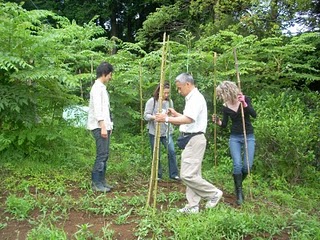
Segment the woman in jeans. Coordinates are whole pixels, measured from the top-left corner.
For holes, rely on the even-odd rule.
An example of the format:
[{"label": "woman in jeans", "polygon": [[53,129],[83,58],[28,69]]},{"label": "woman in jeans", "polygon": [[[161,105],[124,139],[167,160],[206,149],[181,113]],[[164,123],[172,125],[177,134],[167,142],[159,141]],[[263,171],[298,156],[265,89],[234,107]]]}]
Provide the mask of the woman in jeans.
[{"label": "woman in jeans", "polygon": [[[227,127],[229,117],[232,122],[229,143],[230,152],[233,160],[233,175],[237,200],[237,204],[241,205],[243,201],[242,184],[243,180],[245,179],[252,167],[254,158],[255,144],[254,129],[250,120],[250,117],[256,118],[256,113],[252,105],[249,97],[242,94],[236,84],[230,81],[224,81],[216,87],[217,98],[223,101],[222,113],[223,115],[221,121],[218,116],[212,115],[212,121],[223,128]],[[242,118],[241,103],[243,107],[247,145],[248,155],[246,152],[244,139],[245,141]],[[248,156],[248,162],[247,159],[247,154]]]},{"label": "woman in jeans", "polygon": [[[180,180],[178,172],[175,149],[174,148],[174,144],[172,136],[173,132],[173,128],[172,125],[164,124],[166,123],[161,123],[160,130],[160,142],[166,147],[168,155],[169,177],[174,180]],[[154,147],[156,126],[154,121],[158,109],[159,101],[158,103],[159,97],[160,85],[158,85],[153,94],[153,96],[146,103],[144,114],[144,118],[148,123],[148,129],[152,156]],[[169,83],[165,83],[163,87],[164,87],[163,94],[162,111],[167,112],[169,107],[173,108],[173,102],[170,98],[170,87]],[[159,152],[159,161],[158,176],[158,180],[162,179],[162,166],[160,160],[160,150]]]}]

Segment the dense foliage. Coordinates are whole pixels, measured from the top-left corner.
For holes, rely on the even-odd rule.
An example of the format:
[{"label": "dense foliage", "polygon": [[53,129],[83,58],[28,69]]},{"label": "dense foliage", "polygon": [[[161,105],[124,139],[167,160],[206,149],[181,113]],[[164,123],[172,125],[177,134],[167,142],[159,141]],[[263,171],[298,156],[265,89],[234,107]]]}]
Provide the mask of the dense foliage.
[{"label": "dense foliage", "polygon": [[[319,103],[320,61],[319,14],[316,1],[258,1],[252,0],[222,1],[157,1],[100,1],[31,1],[18,5],[9,1],[0,1],[0,136],[0,165],[4,183],[0,189],[6,193],[4,205],[0,205],[15,221],[27,220],[36,226],[28,234],[29,239],[66,239],[66,233],[54,227],[58,217],[66,219],[71,209],[104,216],[117,215],[116,223],[126,222],[128,217],[134,215],[140,219],[134,235],[144,239],[152,233],[160,237],[167,237],[169,233],[175,239],[194,239],[194,235],[202,240],[212,236],[229,239],[257,236],[273,238],[284,232],[291,239],[319,239],[319,213],[314,213],[319,207],[320,147],[320,107]],[[178,218],[173,210],[160,212],[156,219],[144,211],[144,188],[139,189],[150,172],[150,155],[147,135],[141,115],[146,101],[151,95],[160,78],[160,66],[162,50],[162,38],[164,31],[169,34],[165,76],[172,86],[171,96],[178,111],[183,111],[184,99],[175,91],[174,78],[182,72],[191,72],[196,80],[197,86],[207,99],[209,117],[213,112],[214,78],[219,82],[226,79],[236,81],[235,63],[233,53],[235,49],[238,57],[242,91],[251,98],[259,117],[254,122],[257,145],[253,175],[255,199],[239,211],[225,204],[218,207],[218,212],[203,213],[205,221],[195,218]],[[63,111],[78,106],[87,106],[90,87],[95,78],[95,68],[102,61],[108,61],[114,65],[115,70],[112,81],[108,84],[114,121],[109,169],[114,179],[119,179],[137,191],[135,197],[114,195],[113,199],[97,196],[90,192],[89,174],[94,156],[94,143],[90,133],[73,122],[63,119]],[[213,145],[213,125],[208,118],[207,145],[203,175],[220,184],[226,192],[232,192],[231,165],[227,142],[228,129],[217,129],[217,146]],[[309,23],[309,31],[295,35],[283,34],[283,29],[297,20]],[[163,192],[159,194],[159,201],[168,202],[169,208],[185,197],[173,190],[168,196]],[[94,239],[86,224],[73,236],[77,239]],[[75,183],[77,188],[87,193],[77,199],[69,195],[70,182]],[[106,227],[103,233],[106,239],[112,239],[112,232]],[[316,14],[303,19],[301,14],[308,13],[311,8]],[[39,219],[32,219],[30,212],[39,210]],[[0,230],[6,227],[6,221],[0,215]],[[110,22],[113,33],[100,26]],[[212,169],[214,156],[218,154],[218,166]],[[141,15],[137,23],[132,20],[138,11]],[[213,56],[215,51],[218,56],[215,69]],[[35,5],[47,10],[32,10]],[[217,102],[218,115],[222,102]]]},{"label": "dense foliage", "polygon": [[[159,79],[161,51],[161,43],[156,44],[157,50],[148,52],[143,48],[144,44],[124,42],[119,39],[108,39],[102,36],[104,31],[92,22],[81,26],[64,18],[45,10],[27,11],[12,3],[1,4],[1,23],[0,27],[2,52],[0,59],[1,89],[0,100],[1,154],[9,153],[15,149],[19,149],[20,157],[31,156],[38,158],[35,152],[40,152],[45,156],[54,156],[54,152],[45,149],[56,142],[64,142],[64,137],[60,133],[64,131],[65,125],[61,115],[65,108],[74,105],[87,105],[88,92],[95,75],[94,70],[98,63],[104,60],[110,61],[116,68],[114,78],[108,87],[110,91],[118,140],[122,142],[123,136],[140,133],[141,109],[139,98],[139,82],[142,84],[142,104],[150,97]],[[317,92],[304,93],[306,87],[320,81],[319,72],[319,33],[306,33],[294,37],[274,36],[261,39],[255,35],[244,36],[228,31],[220,31],[213,35],[196,40],[190,31],[182,29],[174,39],[170,40],[166,67],[166,78],[173,84],[174,77],[181,72],[191,72],[195,77],[198,86],[208,100],[209,114],[213,112],[213,52],[219,53],[216,68],[217,81],[228,79],[235,80],[233,49],[237,48],[243,91],[256,99],[258,110],[262,114],[257,122],[258,135],[263,136],[260,149],[262,157],[267,152],[280,161],[282,152],[284,162],[288,153],[295,157],[290,157],[297,166],[305,166],[306,161],[317,165],[319,154],[317,150],[319,140],[318,129],[319,123],[316,114],[319,110],[317,104],[310,104],[320,98]],[[288,109],[297,109],[295,122],[305,122],[304,116],[309,119],[310,123],[299,126],[303,135],[292,129],[286,118],[292,119],[280,102],[286,101],[278,99],[269,94],[269,90],[276,94],[289,88],[293,89],[287,104]],[[285,127],[281,128],[284,133],[295,132],[298,137],[287,139],[279,135],[279,152],[269,150],[274,141],[273,130],[279,128],[272,125],[275,120],[278,125],[279,118],[269,120],[268,115],[280,116]],[[298,175],[286,170],[290,165],[297,171],[294,164],[277,164],[273,162],[268,165],[273,174],[278,172],[290,181],[294,179],[307,179],[306,175],[302,176],[300,170]],[[176,92],[171,91],[177,110],[182,111],[183,99]],[[292,153],[289,146],[300,146],[299,155]],[[263,134],[265,124],[268,124],[269,131]],[[302,141],[298,138],[304,135],[309,141]],[[302,103],[296,107],[293,99]],[[111,54],[116,47],[118,54]],[[42,144],[34,146],[36,142]]]},{"label": "dense foliage", "polygon": [[[215,236],[219,239],[320,239],[319,207],[320,147],[319,47],[319,4],[315,1],[258,1],[254,0],[220,1],[199,0],[189,1],[180,0],[172,1],[149,0],[141,1],[73,1],[34,1],[16,4],[11,1],[0,1],[0,170],[3,182],[1,186],[0,231],[12,222],[28,221],[32,229],[28,233],[27,239],[66,239],[71,236],[56,226],[66,223],[71,211],[110,218],[117,225],[130,223],[129,218],[137,219],[133,235],[145,240],[153,234],[160,239],[210,239]],[[228,148],[228,130],[218,128],[217,133],[217,146],[213,144],[214,126],[208,118],[208,129],[206,134],[208,141],[203,170],[205,177],[218,184],[225,191],[226,201],[211,212],[204,212],[199,216],[178,217],[175,208],[186,198],[176,188],[158,195],[161,211],[154,215],[144,209],[147,182],[150,174],[150,150],[141,114],[146,101],[151,95],[160,78],[160,66],[162,50],[162,37],[164,32],[169,34],[165,76],[172,86],[171,96],[178,111],[183,111],[184,99],[175,91],[174,78],[183,71],[194,75],[198,87],[207,99],[209,117],[216,106],[220,115],[221,101],[213,107],[214,79],[236,81],[234,49],[238,57],[242,91],[251,98],[259,117],[254,122],[257,145],[253,175],[244,187],[250,187],[255,197],[250,199],[246,190],[246,203],[240,210],[228,205],[227,197],[233,194],[233,184],[230,177],[232,168]],[[109,171],[114,181],[126,186],[109,197],[91,192],[89,177],[94,155],[94,141],[78,120],[66,121],[63,117],[64,110],[87,105],[90,87],[95,78],[95,68],[102,61],[109,61],[116,69],[108,86],[115,126],[112,137]],[[103,237],[99,238],[89,230],[90,224],[84,223],[72,237],[76,239],[113,239],[114,233],[108,224],[101,229]],[[297,21],[307,23],[308,31],[296,35],[284,34],[283,30]],[[214,68],[214,51],[218,57]]]}]

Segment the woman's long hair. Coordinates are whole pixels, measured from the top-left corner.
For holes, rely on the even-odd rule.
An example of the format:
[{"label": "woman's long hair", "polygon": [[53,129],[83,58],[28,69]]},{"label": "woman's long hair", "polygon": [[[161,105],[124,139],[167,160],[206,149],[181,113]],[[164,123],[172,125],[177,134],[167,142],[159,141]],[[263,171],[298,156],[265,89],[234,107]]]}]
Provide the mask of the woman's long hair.
[{"label": "woman's long hair", "polygon": [[[160,87],[160,83],[155,90],[153,94],[153,96],[154,100],[158,101],[159,97]],[[167,82],[165,82],[164,85],[164,89],[170,89],[170,84]],[[167,100],[169,100],[168,98]]]}]

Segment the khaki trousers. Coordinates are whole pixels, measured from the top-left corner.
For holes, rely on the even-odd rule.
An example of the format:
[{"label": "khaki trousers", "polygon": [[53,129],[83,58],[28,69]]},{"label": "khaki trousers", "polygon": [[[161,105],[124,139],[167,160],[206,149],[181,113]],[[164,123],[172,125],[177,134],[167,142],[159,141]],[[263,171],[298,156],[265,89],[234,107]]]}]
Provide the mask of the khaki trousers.
[{"label": "khaki trousers", "polygon": [[203,159],[206,147],[206,139],[204,134],[200,134],[202,135],[197,135],[191,138],[189,142],[183,151],[181,157],[181,165],[180,176],[183,182],[186,186],[186,196],[188,203],[187,207],[192,207],[198,205],[201,199],[201,198],[210,199],[214,197],[216,193],[217,188],[213,185],[204,179],[202,177],[201,171]]}]

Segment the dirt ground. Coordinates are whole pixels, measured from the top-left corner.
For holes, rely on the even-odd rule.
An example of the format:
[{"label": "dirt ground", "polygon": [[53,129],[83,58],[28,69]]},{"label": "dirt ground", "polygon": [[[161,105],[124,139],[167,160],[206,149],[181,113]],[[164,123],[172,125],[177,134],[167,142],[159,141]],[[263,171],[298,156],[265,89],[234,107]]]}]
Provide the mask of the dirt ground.
[{"label": "dirt ground", "polygon": [[[114,230],[114,239],[121,240],[133,240],[138,238],[134,234],[136,228],[140,217],[135,215],[131,215],[124,224],[114,224],[114,218],[109,216],[105,217],[101,215],[97,215],[85,212],[81,212],[71,209],[68,213],[68,217],[62,221],[58,221],[56,225],[59,229],[63,229],[67,235],[68,239],[72,239],[72,237],[79,229],[78,225],[90,224],[90,231],[98,235],[102,227],[104,227],[108,224],[110,224],[108,228]],[[28,232],[32,229],[32,225],[25,220],[21,221],[11,220],[6,227],[0,230],[0,240],[25,240]],[[158,183],[158,188],[162,190],[162,192],[166,193],[174,190],[183,193],[185,192],[185,187],[181,182],[171,181],[162,181]],[[119,196],[134,196],[138,192],[124,184],[118,184],[112,192],[106,194],[106,197],[112,198],[116,194]],[[236,208],[238,207],[235,203],[235,196],[224,192],[224,195],[221,201]],[[69,190],[69,194],[71,194],[74,199],[76,199],[85,194],[85,191],[75,188]],[[9,214],[4,212],[4,208],[0,209],[0,223],[8,222],[5,219],[12,218]],[[3,207],[6,200],[6,193],[2,193],[0,199]],[[36,219],[39,214],[38,209],[32,212],[32,218]],[[185,200],[179,201],[175,204],[177,207],[181,207],[185,204]],[[289,239],[285,236],[282,236],[276,239]],[[146,182],[144,186],[139,186],[148,188],[148,183]],[[162,204],[161,202],[162,207],[167,208]]]},{"label": "dirt ground", "polygon": [[[91,224],[90,231],[97,234],[102,228],[108,224],[110,224],[109,229],[114,230],[114,238],[118,240],[126,240],[137,239],[134,233],[137,223],[139,216],[130,216],[127,220],[125,224],[115,224],[111,216],[105,217],[101,215],[97,215],[85,212],[81,212],[71,209],[69,212],[67,219],[57,223],[57,227],[63,229],[69,238],[79,230],[78,226],[84,224]],[[25,220],[21,221],[15,220],[11,220],[6,227],[0,230],[0,240],[22,240],[26,239],[27,234],[33,227]],[[157,186],[162,192],[167,193],[174,190],[183,193],[185,192],[185,187],[181,182],[173,181],[160,181]],[[119,196],[133,196],[138,193],[130,187],[129,190],[127,185],[119,183],[112,192],[106,194],[106,197],[113,197],[115,193]],[[80,190],[75,188],[69,190],[69,194],[75,199],[76,199],[85,194],[84,190]],[[235,198],[225,193],[222,201],[234,206]],[[4,212],[4,209],[0,209],[0,222],[5,223],[7,218],[13,218],[9,214]],[[3,207],[5,204],[7,193],[2,193],[0,199]],[[36,209],[32,214],[32,218],[36,219],[38,214]],[[177,207],[181,207],[184,205],[185,201],[176,203]],[[139,186],[142,188],[148,188],[148,184],[146,181],[145,186]],[[161,202],[162,207],[167,207],[162,204]]]}]

